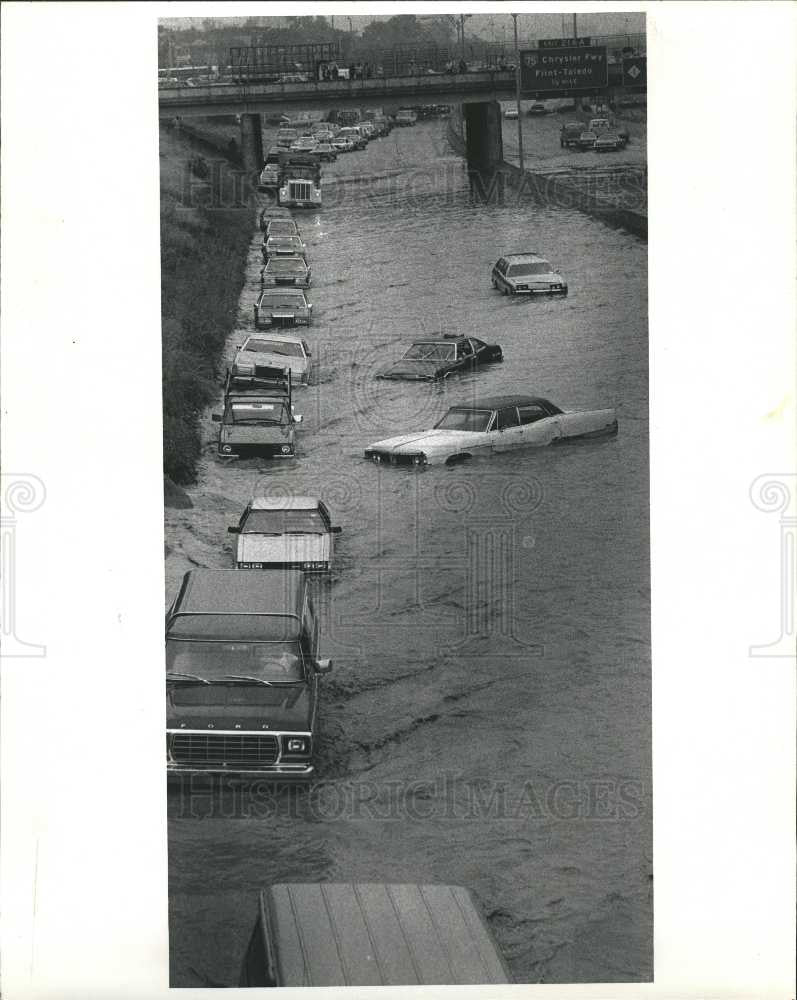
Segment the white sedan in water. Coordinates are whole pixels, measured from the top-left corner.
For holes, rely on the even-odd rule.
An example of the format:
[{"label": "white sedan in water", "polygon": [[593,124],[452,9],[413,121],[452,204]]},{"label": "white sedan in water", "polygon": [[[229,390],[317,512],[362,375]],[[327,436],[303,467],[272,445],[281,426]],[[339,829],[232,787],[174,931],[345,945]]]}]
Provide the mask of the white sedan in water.
[{"label": "white sedan in water", "polygon": [[416,465],[447,464],[479,456],[529,447],[545,446],[566,439],[589,438],[615,434],[618,428],[615,409],[607,409],[566,413],[545,398],[523,395],[506,395],[486,398],[451,408],[432,430],[403,435],[376,442],[365,449],[364,456],[378,463]]}]

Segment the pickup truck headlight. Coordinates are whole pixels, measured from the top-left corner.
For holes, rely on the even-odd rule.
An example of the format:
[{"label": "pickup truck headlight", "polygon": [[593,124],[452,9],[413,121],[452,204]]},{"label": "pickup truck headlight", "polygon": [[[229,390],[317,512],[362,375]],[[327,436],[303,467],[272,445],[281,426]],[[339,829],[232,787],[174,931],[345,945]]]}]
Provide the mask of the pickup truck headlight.
[{"label": "pickup truck headlight", "polygon": [[303,756],[308,756],[311,751],[311,739],[307,736],[282,736],[282,750],[284,755],[289,755],[294,756],[298,755]]}]

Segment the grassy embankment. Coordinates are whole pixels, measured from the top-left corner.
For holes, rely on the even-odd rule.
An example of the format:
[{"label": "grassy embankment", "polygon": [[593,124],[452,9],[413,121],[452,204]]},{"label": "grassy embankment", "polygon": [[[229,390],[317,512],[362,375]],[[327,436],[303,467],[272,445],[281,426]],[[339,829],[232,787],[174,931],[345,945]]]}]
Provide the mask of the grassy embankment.
[{"label": "grassy embankment", "polygon": [[[187,484],[196,480],[196,466],[201,450],[199,419],[202,410],[219,395],[217,367],[220,353],[235,322],[237,305],[244,278],[244,265],[252,234],[252,210],[247,208],[217,207],[202,203],[209,199],[200,175],[211,168],[210,156],[203,152],[205,168],[197,164],[195,152],[186,138],[162,128],[160,137],[161,169],[161,285],[164,457],[164,474],[176,483]],[[191,195],[187,195],[187,180],[191,185]]]}]

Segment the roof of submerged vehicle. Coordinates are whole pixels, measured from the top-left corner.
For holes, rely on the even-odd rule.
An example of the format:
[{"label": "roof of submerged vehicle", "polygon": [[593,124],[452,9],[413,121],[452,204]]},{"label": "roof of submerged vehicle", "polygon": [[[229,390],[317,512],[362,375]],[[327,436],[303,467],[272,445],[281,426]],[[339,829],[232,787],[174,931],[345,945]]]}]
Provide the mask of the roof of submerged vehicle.
[{"label": "roof of submerged vehicle", "polygon": [[260,893],[261,915],[273,941],[277,985],[288,986],[316,986],[510,983],[506,967],[468,890],[455,885],[321,884],[276,884]]},{"label": "roof of submerged vehicle", "polygon": [[558,412],[558,408],[547,399],[540,397],[516,394],[484,397],[466,403],[454,404],[451,409],[465,409],[492,410],[515,406],[542,405],[548,407],[554,407]]},{"label": "roof of submerged vehicle", "polygon": [[300,571],[279,570],[203,569],[190,570],[184,577],[174,610],[185,614],[200,613],[222,614],[295,613],[301,610],[304,589],[304,574]]},{"label": "roof of submerged vehicle", "polygon": [[302,344],[304,339],[300,336],[284,334],[276,331],[260,331],[246,335],[245,344],[251,340],[266,340],[271,342],[282,343]]},{"label": "roof of submerged vehicle", "polygon": [[318,498],[306,496],[291,497],[267,496],[253,497],[250,505],[251,509],[275,511],[282,510],[316,510],[319,504]]},{"label": "roof of submerged vehicle", "polygon": [[523,252],[504,254],[503,258],[509,262],[517,262],[526,261],[541,262],[548,263],[547,259],[534,250],[529,252]]}]

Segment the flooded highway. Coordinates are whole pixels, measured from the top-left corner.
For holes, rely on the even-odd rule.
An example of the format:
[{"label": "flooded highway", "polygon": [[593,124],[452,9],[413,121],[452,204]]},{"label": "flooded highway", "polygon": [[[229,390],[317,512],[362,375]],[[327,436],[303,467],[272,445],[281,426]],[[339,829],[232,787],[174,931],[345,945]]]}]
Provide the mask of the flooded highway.
[{"label": "flooded highway", "polygon": [[[472,888],[517,982],[639,981],[652,978],[652,894],[648,515],[647,248],[644,241],[573,210],[513,202],[485,204],[472,197],[463,163],[446,145],[444,122],[432,121],[394,132],[324,168],[324,209],[294,212],[312,265],[313,323],[306,332],[316,365],[311,384],[294,392],[295,412],[302,414],[295,460],[223,460],[216,456],[216,427],[206,414],[204,455],[190,510],[166,509],[166,597],[171,600],[184,572],[196,566],[233,567],[231,526],[254,494],[321,495],[341,528],[331,577],[314,583],[322,624],[321,655],[333,658],[333,672],[322,681],[322,737],[315,783],[308,789],[189,783],[169,791],[170,949],[172,986],[235,986],[262,885],[277,881],[446,882]],[[430,427],[456,402],[509,392],[539,394],[566,410],[616,408],[620,432],[613,438],[496,455],[450,468],[377,467],[363,458],[364,446],[381,438]],[[504,362],[433,384],[375,380],[374,371],[399,358],[413,337],[459,332],[502,345]],[[548,257],[570,284],[566,299],[504,297],[490,287],[490,268],[500,255],[535,250]],[[228,342],[227,363],[252,326],[252,308],[260,283],[260,232],[254,232],[236,330]]]}]

